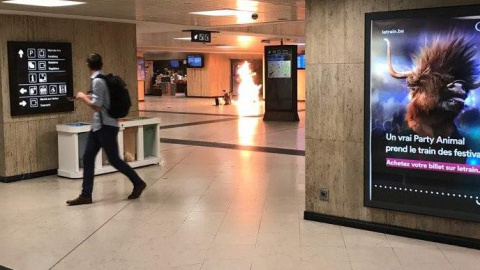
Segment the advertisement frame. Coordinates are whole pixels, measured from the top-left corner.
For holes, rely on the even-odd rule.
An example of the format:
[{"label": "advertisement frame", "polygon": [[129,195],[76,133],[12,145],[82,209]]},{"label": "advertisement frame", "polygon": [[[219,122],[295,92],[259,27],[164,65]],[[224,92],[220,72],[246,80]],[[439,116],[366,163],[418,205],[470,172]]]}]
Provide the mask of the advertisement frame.
[{"label": "advertisement frame", "polygon": [[480,218],[474,218],[471,214],[454,211],[434,209],[430,208],[428,210],[416,206],[404,205],[399,205],[394,203],[380,202],[371,200],[372,190],[372,186],[371,139],[371,88],[371,46],[372,24],[375,20],[404,19],[412,18],[433,17],[446,17],[450,18],[455,17],[480,16],[480,5],[468,5],[466,6],[458,6],[434,8],[408,10],[366,13],[365,16],[365,43],[364,54],[365,58],[364,65],[364,156],[364,206],[366,207],[403,212],[408,213],[435,217],[448,218],[473,222],[480,222]]}]

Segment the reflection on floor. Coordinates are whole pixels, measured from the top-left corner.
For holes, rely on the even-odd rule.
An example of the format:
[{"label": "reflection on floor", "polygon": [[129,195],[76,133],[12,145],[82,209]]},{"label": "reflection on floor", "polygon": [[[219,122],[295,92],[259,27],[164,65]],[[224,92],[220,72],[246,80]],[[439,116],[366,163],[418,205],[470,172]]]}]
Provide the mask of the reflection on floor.
[{"label": "reflection on floor", "polygon": [[260,117],[240,117],[205,115],[201,113],[235,115],[235,107],[214,107],[211,99],[148,98],[141,108],[151,111],[190,112],[199,114],[144,112],[163,118],[162,138],[204,142],[206,146],[194,146],[187,144],[162,144],[163,165],[138,169],[139,174],[150,184],[143,197],[133,202],[124,200],[132,189],[124,177],[116,173],[96,178],[94,204],[71,208],[63,203],[79,193],[81,182],[52,177],[0,185],[0,264],[16,270],[137,269],[146,270],[255,269],[283,270],[292,269],[354,269],[401,269],[408,270],[449,269],[477,269],[480,264],[480,251],[471,250],[302,220],[304,205],[305,158],[301,155],[270,153],[256,149],[209,147],[213,143],[304,151],[304,112],[299,113],[302,120],[298,123],[264,123]]}]

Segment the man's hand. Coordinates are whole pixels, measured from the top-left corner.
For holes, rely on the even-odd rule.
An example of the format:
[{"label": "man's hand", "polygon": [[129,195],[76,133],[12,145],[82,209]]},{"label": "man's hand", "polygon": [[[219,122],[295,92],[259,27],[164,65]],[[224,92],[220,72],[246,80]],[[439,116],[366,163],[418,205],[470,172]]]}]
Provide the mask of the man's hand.
[{"label": "man's hand", "polygon": [[86,94],[82,92],[78,92],[76,96],[76,99],[80,100],[84,100],[87,96]]},{"label": "man's hand", "polygon": [[76,95],[76,99],[82,101],[94,110],[94,111],[99,112],[100,112],[102,108],[94,105],[93,104],[91,99],[90,96],[82,92],[78,92]]}]

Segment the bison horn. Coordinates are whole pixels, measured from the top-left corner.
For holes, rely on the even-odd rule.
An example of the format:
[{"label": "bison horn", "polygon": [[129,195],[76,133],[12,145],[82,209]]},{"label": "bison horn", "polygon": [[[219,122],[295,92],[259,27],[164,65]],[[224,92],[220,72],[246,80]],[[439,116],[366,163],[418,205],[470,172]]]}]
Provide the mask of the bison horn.
[{"label": "bison horn", "polygon": [[387,62],[388,70],[391,76],[395,78],[402,79],[406,78],[413,73],[411,71],[405,72],[398,72],[393,68],[392,61],[391,45],[389,40],[385,38],[386,39],[384,39],[387,44]]}]

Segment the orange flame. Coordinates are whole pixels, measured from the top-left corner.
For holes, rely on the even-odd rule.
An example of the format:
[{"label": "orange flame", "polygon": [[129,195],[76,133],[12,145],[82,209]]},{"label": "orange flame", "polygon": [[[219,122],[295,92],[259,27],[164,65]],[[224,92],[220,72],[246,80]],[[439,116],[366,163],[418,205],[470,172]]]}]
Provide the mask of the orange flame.
[{"label": "orange flame", "polygon": [[[237,107],[239,116],[256,115],[260,114],[260,104],[259,93],[262,85],[256,85],[254,81],[256,74],[251,69],[249,62],[245,61],[238,68],[237,72],[240,82],[238,89],[238,100],[234,103]],[[257,129],[258,123],[258,119],[241,117],[238,122],[238,129],[240,144],[243,145],[254,145],[254,135]]]},{"label": "orange flame", "polygon": [[245,61],[240,67],[237,71],[237,73],[240,79],[240,82],[238,90],[239,97],[238,99],[238,103],[255,103],[259,101],[259,91],[263,85],[256,85],[254,81],[254,77],[257,73],[252,72],[249,62]]}]

